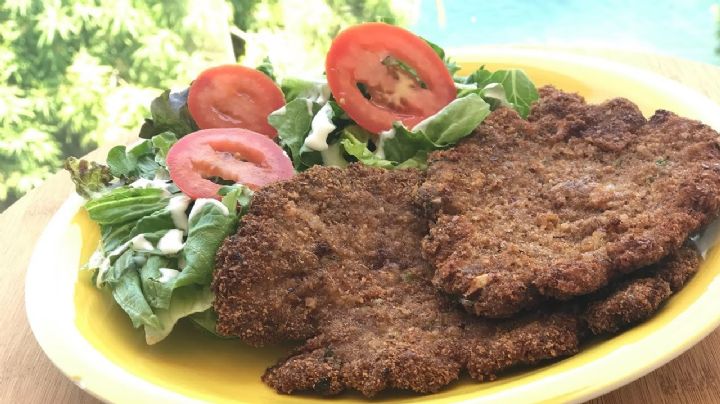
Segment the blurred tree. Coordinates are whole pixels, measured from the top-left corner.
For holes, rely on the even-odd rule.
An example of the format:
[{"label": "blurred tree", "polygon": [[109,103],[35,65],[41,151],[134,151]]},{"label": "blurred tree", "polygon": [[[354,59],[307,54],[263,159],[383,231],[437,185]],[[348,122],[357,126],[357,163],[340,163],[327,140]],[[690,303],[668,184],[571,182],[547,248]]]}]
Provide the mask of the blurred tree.
[{"label": "blurred tree", "polygon": [[243,0],[234,0],[230,2],[234,5],[233,23],[239,30],[238,34],[244,41],[244,55],[241,61],[247,65],[257,65],[266,57],[270,58],[280,76],[293,75],[321,75],[323,69],[325,54],[334,36],[342,29],[351,25],[366,21],[385,21],[404,26],[415,20],[419,11],[419,0],[398,0],[390,2],[382,0],[267,0],[263,1]]},{"label": "blurred tree", "polygon": [[229,25],[236,25],[245,42],[243,62],[253,66],[268,54],[277,65],[280,73],[298,73],[312,69],[321,72],[325,52],[332,38],[342,27],[364,20],[390,19],[404,22],[411,16],[413,0],[402,1],[392,7],[380,0],[231,0],[161,0],[157,1],[117,0],[7,0],[0,2],[0,211],[57,170],[65,157],[82,155],[103,142],[122,142],[137,131],[151,101],[161,89],[186,85],[201,70],[210,65],[232,61]]},{"label": "blurred tree", "polygon": [[[190,18],[192,2],[113,0],[8,0],[0,3],[0,211],[60,167],[62,158],[69,155],[82,155],[104,141],[117,141],[127,137],[127,132],[136,130],[157,90],[178,83],[186,83],[200,69],[227,54],[227,4],[221,1],[215,1],[221,10],[214,18]],[[221,40],[212,37],[218,25],[226,28]]]}]

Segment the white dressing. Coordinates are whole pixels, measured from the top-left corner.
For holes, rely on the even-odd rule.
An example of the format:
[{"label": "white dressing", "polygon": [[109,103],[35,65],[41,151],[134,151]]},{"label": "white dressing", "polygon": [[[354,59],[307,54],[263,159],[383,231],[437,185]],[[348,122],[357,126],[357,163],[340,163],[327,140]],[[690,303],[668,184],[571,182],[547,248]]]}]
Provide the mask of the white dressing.
[{"label": "white dressing", "polygon": [[282,116],[286,114],[287,110],[285,104],[284,106],[274,111],[269,114],[271,116]]},{"label": "white dressing", "polygon": [[304,81],[311,84],[302,89],[304,90],[297,95],[297,98],[306,98],[313,102],[323,105],[330,99],[331,91],[325,79],[323,78],[300,78],[301,81]]},{"label": "white dressing", "polygon": [[155,250],[151,242],[145,239],[144,234],[141,234],[134,237],[130,240],[130,244],[132,249],[138,251],[150,251]]},{"label": "white dressing", "polygon": [[179,271],[169,268],[159,268],[160,274],[161,272],[161,276],[158,280],[158,282],[162,283],[166,283],[179,275]]},{"label": "white dressing", "polygon": [[143,178],[139,178],[139,179],[128,185],[132,188],[146,189],[149,188],[155,188],[163,190],[165,195],[170,195],[168,189],[171,184],[165,180],[161,180],[157,179],[150,180]]},{"label": "white dressing", "polygon": [[319,103],[319,104],[323,105],[327,103],[331,95],[331,91],[327,83],[322,83],[319,87],[319,93],[315,100],[315,102]]},{"label": "white dressing", "polygon": [[188,217],[188,222],[192,222],[193,219],[196,214],[201,211],[204,206],[209,204],[214,205],[223,212],[225,216],[229,215],[229,211],[227,207],[219,201],[214,199],[206,198],[198,198],[195,202]]},{"label": "white dressing", "polygon": [[327,138],[330,133],[337,128],[336,127],[331,120],[333,113],[330,104],[325,104],[314,117],[311,124],[311,130],[309,134],[305,139],[304,144],[307,148],[318,151],[323,151],[328,149]]},{"label": "white dressing", "polygon": [[379,139],[376,147],[375,156],[381,159],[385,159],[384,144],[386,140],[394,138],[396,134],[396,132],[394,128],[388,130],[380,132],[378,137]]},{"label": "white dressing", "polygon": [[308,111],[308,115],[311,116],[313,115],[313,107],[314,105],[313,100],[309,99],[305,99],[307,111]]},{"label": "white dressing", "polygon": [[161,254],[166,255],[174,255],[178,253],[184,246],[183,239],[183,231],[178,229],[172,229],[167,232],[158,242],[157,247]]},{"label": "white dressing", "polygon": [[174,226],[180,230],[187,231],[188,221],[188,217],[185,212],[191,200],[188,196],[184,195],[178,195],[171,198],[168,205],[168,210],[171,216]]}]

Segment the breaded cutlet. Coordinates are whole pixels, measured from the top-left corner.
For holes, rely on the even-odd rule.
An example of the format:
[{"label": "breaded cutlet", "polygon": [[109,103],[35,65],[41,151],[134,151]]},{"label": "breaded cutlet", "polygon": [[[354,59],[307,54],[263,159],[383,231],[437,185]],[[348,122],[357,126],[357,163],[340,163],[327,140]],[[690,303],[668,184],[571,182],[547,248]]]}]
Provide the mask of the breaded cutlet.
[{"label": "breaded cutlet", "polygon": [[421,255],[421,241],[427,233],[427,224],[414,205],[416,192],[423,180],[423,173],[412,170],[387,171],[353,164],[347,168],[315,167],[288,181],[267,186],[256,193],[250,212],[244,217],[237,233],[228,238],[218,253],[213,285],[219,333],[237,336],[250,345],[259,346],[284,341],[298,341],[299,347],[264,374],[263,380],[282,394],[306,391],[332,395],[351,388],[369,397],[387,389],[402,389],[425,393],[437,391],[457,379],[465,368],[475,380],[490,380],[503,370],[577,353],[581,339],[588,334],[583,308],[575,304],[549,306],[511,320],[485,320],[465,312],[452,298],[439,291],[431,282],[434,271]]},{"label": "breaded cutlet", "polygon": [[720,150],[717,132],[699,122],[679,117],[668,111],[658,111],[647,121],[633,103],[624,99],[614,99],[598,105],[588,105],[580,96],[545,87],[540,90],[541,98],[533,107],[528,121],[523,120],[512,110],[503,108],[493,112],[471,135],[452,149],[430,153],[426,180],[418,191],[418,202],[431,220],[429,234],[423,242],[423,253],[435,268],[434,284],[461,300],[469,311],[481,316],[497,318],[509,316],[549,299],[568,299],[597,291],[619,277],[656,262],[677,249],[691,234],[716,217],[720,206]]}]

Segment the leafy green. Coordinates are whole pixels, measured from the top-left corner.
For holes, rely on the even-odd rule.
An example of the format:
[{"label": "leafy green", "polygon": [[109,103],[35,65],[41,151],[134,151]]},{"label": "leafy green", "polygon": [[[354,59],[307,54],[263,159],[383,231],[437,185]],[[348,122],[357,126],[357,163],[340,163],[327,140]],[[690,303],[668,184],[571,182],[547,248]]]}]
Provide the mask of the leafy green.
[{"label": "leafy green", "polygon": [[274,112],[268,117],[268,121],[278,132],[278,137],[280,145],[285,149],[291,159],[296,170],[301,171],[313,165],[322,163],[322,158],[319,152],[310,150],[304,147],[304,142],[310,131],[313,117],[320,109],[320,105],[306,98],[296,98],[288,103],[283,109]]},{"label": "leafy green", "polygon": [[[395,71],[394,74],[399,75],[404,75],[410,78],[415,81],[420,83],[421,86],[425,86],[427,84],[424,83],[415,69],[406,63],[399,59],[398,59],[391,55],[387,55],[382,61],[382,64],[389,67]],[[365,95],[364,91],[362,95]]]},{"label": "leafy green", "polygon": [[[482,95],[496,106],[506,103],[516,110],[524,119],[529,115],[531,104],[538,100],[539,96],[536,87],[525,73],[521,70],[516,69],[508,70],[499,70],[495,72],[491,72],[487,70],[483,66],[474,72],[464,80],[464,84],[474,84],[477,89],[476,93],[480,93]],[[495,94],[500,85],[504,91],[505,99]],[[461,90],[460,96],[467,90]]]},{"label": "leafy green", "polygon": [[170,148],[178,139],[172,132],[164,132],[154,136],[150,139],[141,141],[130,148],[121,145],[113,147],[109,152],[107,158],[107,162],[112,174],[117,177],[129,180],[134,180],[138,178],[153,179],[157,177],[168,178],[169,174],[167,173],[165,159]]},{"label": "leafy green", "polygon": [[164,132],[154,136],[150,139],[152,143],[154,150],[154,160],[161,166],[166,168],[166,158],[170,148],[178,141],[177,137],[174,133],[170,132]]},{"label": "leafy green", "polygon": [[342,131],[340,142],[346,153],[353,157],[364,164],[369,166],[390,169],[397,165],[393,162],[377,155],[368,149],[368,143],[370,139],[369,133],[357,126],[351,126]]},{"label": "leafy green", "polygon": [[265,57],[262,61],[261,64],[256,67],[256,69],[264,74],[274,81],[277,81],[272,63],[269,57]]},{"label": "leafy green", "polygon": [[116,257],[113,263],[103,275],[101,282],[109,285],[114,288],[127,271],[136,269],[137,262],[134,256],[134,251],[125,247],[124,251]]},{"label": "leafy green", "polygon": [[444,49],[432,42],[424,38],[422,38],[435,52],[445,64],[451,76],[453,76],[461,69],[453,60],[446,56]]},{"label": "leafy green", "polygon": [[136,221],[129,221],[133,226],[128,236],[131,238],[140,234],[157,233],[161,232],[163,233],[176,227],[169,209],[169,204],[164,207],[150,214],[142,217]]},{"label": "leafy green", "polygon": [[157,175],[160,165],[155,161],[152,144],[150,140],[146,140],[128,150],[125,146],[115,146],[109,152],[107,158],[107,162],[113,175],[120,178],[133,179],[141,178],[152,179]]},{"label": "leafy green", "polygon": [[113,188],[113,184],[122,183],[117,180],[128,182],[141,178],[149,179],[164,178],[169,178],[165,161],[168,152],[172,145],[177,141],[177,137],[171,132],[164,132],[147,140],[143,140],[128,149],[125,145],[115,146],[108,152],[106,165],[70,157],[65,161],[64,168],[70,173],[71,179],[75,185],[77,193],[86,199],[98,198]]},{"label": "leafy green", "polygon": [[169,308],[171,298],[173,291],[172,284],[168,282],[161,282],[162,276],[161,268],[172,268],[171,261],[169,258],[158,255],[150,255],[139,271],[143,293],[150,306],[154,308]]},{"label": "leafy green", "polygon": [[[211,280],[215,254],[224,240],[235,228],[237,224],[237,217],[229,213],[226,207],[218,203],[207,203],[191,214],[188,227],[188,234],[185,246],[182,251],[182,256],[186,264],[175,280],[175,288],[192,284],[203,285],[209,285]],[[195,206],[194,211],[199,208]]]},{"label": "leafy green", "polygon": [[148,139],[158,134],[169,131],[180,137],[199,129],[188,111],[187,100],[189,89],[178,92],[172,92],[166,89],[160,96],[153,100],[150,107],[152,119],[146,119],[140,130],[139,137]]},{"label": "leafy green", "polygon": [[465,97],[454,100],[437,113],[416,125],[412,130],[414,132],[423,132],[436,148],[445,147],[457,143],[457,141],[471,133],[490,113],[489,105],[479,96],[475,94],[471,94]]},{"label": "leafy green", "polygon": [[[168,204],[169,198],[162,189],[122,187],[99,198],[88,202],[93,217],[100,215],[102,221],[111,221],[106,216],[116,215],[122,218],[113,223],[101,225],[104,247],[101,252],[108,269],[99,277],[98,286],[109,288],[118,303],[131,319],[135,327],[145,326],[146,343],[154,344],[167,336],[180,318],[211,310],[213,296],[210,289],[215,253],[225,238],[235,230],[239,216],[246,212],[252,200],[252,191],[243,185],[221,187],[222,203],[208,199],[199,199],[191,212],[185,240],[179,254],[164,252],[156,247],[152,249],[133,243],[137,236],[156,246],[160,239],[171,232],[182,235],[182,230],[176,230]],[[141,217],[132,217],[125,211],[128,206],[144,206],[136,198],[156,198],[160,208],[151,213],[144,209]],[[89,268],[102,269],[103,263],[96,265],[87,264]],[[205,313],[203,319],[212,317]]]},{"label": "leafy green", "polygon": [[343,130],[340,141],[346,153],[366,165],[385,168],[422,168],[426,166],[427,153],[433,150],[443,149],[452,145],[471,133],[487,116],[490,112],[490,106],[477,94],[470,94],[464,97],[456,99],[434,115],[421,122],[412,129],[408,129],[399,123],[395,123],[392,130],[381,134],[375,145],[376,152],[372,152],[369,147],[370,134],[356,126],[352,126]]},{"label": "leafy green", "polygon": [[81,160],[74,157],[69,157],[64,164],[64,169],[69,171],[71,178],[75,185],[76,191],[79,195],[87,199],[103,192],[109,187],[114,178],[109,167],[95,162],[89,162],[85,160]]},{"label": "leafy green", "polygon": [[107,254],[123,244],[132,237],[131,233],[136,224],[131,221],[130,222],[111,224],[100,224],[101,238],[101,246],[104,253]]},{"label": "leafy green", "polygon": [[198,326],[202,329],[209,332],[217,337],[226,338],[232,338],[222,335],[218,334],[216,327],[218,317],[216,312],[211,308],[210,309],[190,315],[189,318]]},{"label": "leafy green", "polygon": [[164,309],[156,309],[155,313],[158,325],[146,324],[145,328],[146,343],[151,345],[157,343],[169,335],[178,320],[196,313],[201,313],[211,308],[214,299],[214,295],[208,286],[200,286],[192,285],[179,288],[174,291],[168,308]]},{"label": "leafy green", "polygon": [[312,80],[290,77],[282,80],[280,87],[285,97],[286,102],[289,103],[298,98],[303,98],[320,103],[326,101],[330,98],[331,93],[326,81],[324,80]]},{"label": "leafy green", "polygon": [[[227,207],[230,214],[234,215],[238,214],[240,216],[244,215],[247,211],[251,203],[254,192],[246,186],[242,184],[236,184],[234,185],[221,187],[218,193],[222,197],[222,203]],[[240,210],[238,213],[238,206]]]},{"label": "leafy green", "polygon": [[108,193],[87,202],[85,208],[92,220],[102,225],[107,224],[125,223],[129,221],[134,221],[166,207],[168,203],[168,198],[163,190],[155,188],[134,188],[126,186],[114,189]]},{"label": "leafy green", "polygon": [[[113,267],[124,266],[114,271],[121,274],[113,283],[112,294],[116,301],[120,306],[129,316],[135,328],[145,325],[153,327],[160,327],[159,320],[146,300],[143,293],[139,274],[137,270],[135,261],[131,259],[118,259]],[[125,256],[131,252],[129,251],[122,255]]]}]

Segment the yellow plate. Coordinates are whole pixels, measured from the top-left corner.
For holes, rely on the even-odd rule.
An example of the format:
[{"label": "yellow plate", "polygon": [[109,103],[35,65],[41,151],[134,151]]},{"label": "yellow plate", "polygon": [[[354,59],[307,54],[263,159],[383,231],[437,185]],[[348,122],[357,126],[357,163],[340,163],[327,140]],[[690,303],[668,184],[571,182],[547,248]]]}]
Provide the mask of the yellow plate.
[{"label": "yellow plate", "polygon": [[[78,268],[85,263],[98,242],[98,230],[81,210],[82,200],[76,196],[70,198],[54,216],[38,243],[26,278],[26,304],[29,321],[36,338],[50,359],[79,386],[97,396],[110,401],[145,402],[239,401],[244,402],[317,402],[317,396],[279,396],[260,381],[260,374],[283,352],[281,348],[258,350],[246,347],[238,341],[212,338],[187,325],[181,326],[166,340],[155,346],[146,346],[141,332],[132,328],[129,320],[108,296],[95,289],[85,277],[78,278]],[[537,368],[507,375],[492,383],[478,383],[465,379],[434,395],[393,394],[381,397],[399,402],[432,402],[493,401],[512,402],[581,401],[617,388],[657,368],[689,348],[713,330],[720,322],[720,250],[710,252],[699,273],[650,320],[614,338],[591,342],[576,356]],[[624,96],[636,102],[647,115],[657,108],[669,109],[720,128],[720,108],[705,97],[675,82],[651,73],[597,59],[542,52],[490,50],[476,50],[455,53],[468,70],[483,63],[492,69],[511,66],[525,69],[537,85],[553,84],[562,89],[579,92],[593,103],[615,96]],[[355,401],[363,399],[354,394],[346,394],[332,401]],[[710,235],[705,239],[714,245],[714,236]]]}]

